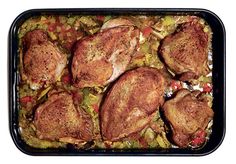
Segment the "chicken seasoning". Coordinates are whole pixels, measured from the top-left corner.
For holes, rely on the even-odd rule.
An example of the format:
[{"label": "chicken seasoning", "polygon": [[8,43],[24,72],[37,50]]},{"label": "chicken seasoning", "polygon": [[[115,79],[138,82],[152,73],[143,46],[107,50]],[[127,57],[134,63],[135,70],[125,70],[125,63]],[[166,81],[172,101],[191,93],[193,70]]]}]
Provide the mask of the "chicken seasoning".
[{"label": "chicken seasoning", "polygon": [[208,24],[201,18],[194,16],[149,16],[143,15],[127,16],[93,15],[89,16],[75,15],[46,15],[27,19],[21,26],[18,32],[19,44],[19,59],[18,73],[20,81],[19,86],[19,129],[22,139],[30,146],[43,149],[50,148],[58,148],[70,146],[79,149],[134,149],[153,148],[157,149],[180,148],[198,148],[204,145],[210,137],[214,113],[212,109],[212,59],[211,42],[212,32]]}]

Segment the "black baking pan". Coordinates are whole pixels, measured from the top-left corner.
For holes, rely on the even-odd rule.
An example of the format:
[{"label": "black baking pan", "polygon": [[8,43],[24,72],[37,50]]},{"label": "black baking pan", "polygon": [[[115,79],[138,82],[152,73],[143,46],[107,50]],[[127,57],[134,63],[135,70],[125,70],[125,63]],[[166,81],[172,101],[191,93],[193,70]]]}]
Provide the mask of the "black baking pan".
[{"label": "black baking pan", "polygon": [[[225,100],[226,81],[225,72],[225,30],[222,21],[213,12],[203,9],[175,9],[161,8],[163,9],[153,8],[146,9],[132,8],[128,9],[112,8],[89,9],[83,8],[85,9],[35,9],[26,11],[22,13],[15,19],[10,28],[8,44],[8,73],[9,119],[10,134],[17,148],[26,154],[33,155],[95,155],[93,156],[102,155],[127,155],[125,156],[136,155],[161,156],[200,156],[209,154],[218,148],[224,139],[226,119],[225,116],[225,107],[226,109]],[[209,24],[213,32],[212,44],[213,52],[213,68],[212,72],[213,84],[213,109],[215,113],[213,121],[212,134],[206,145],[200,149],[183,149],[175,148],[159,150],[161,149],[133,149],[111,150],[105,149],[83,150],[79,150],[71,148],[49,149],[38,149],[30,147],[22,140],[18,130],[18,109],[19,107],[17,102],[18,96],[17,86],[19,82],[17,68],[18,62],[18,40],[17,33],[19,28],[25,20],[33,16],[46,15],[65,15],[71,14],[88,15],[123,15],[128,14],[137,15],[141,14],[152,15],[193,15],[201,17]]]}]

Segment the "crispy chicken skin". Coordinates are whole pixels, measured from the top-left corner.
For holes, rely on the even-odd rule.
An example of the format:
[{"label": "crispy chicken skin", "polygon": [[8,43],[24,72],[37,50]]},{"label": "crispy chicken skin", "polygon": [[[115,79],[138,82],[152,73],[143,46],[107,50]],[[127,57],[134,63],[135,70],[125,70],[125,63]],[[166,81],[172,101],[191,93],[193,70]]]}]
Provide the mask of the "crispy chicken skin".
[{"label": "crispy chicken skin", "polygon": [[213,117],[213,110],[208,106],[207,102],[201,100],[195,92],[191,92],[185,89],[181,89],[183,90],[178,91],[176,96],[173,99],[166,101],[163,107],[164,115],[166,119],[170,124],[172,132],[172,138],[175,144],[179,146],[180,147],[187,147],[191,140],[192,140],[195,133],[200,130],[205,130],[209,122]]},{"label": "crispy chicken skin", "polygon": [[209,69],[207,65],[208,57],[208,35],[203,30],[203,26],[196,22],[192,21],[192,22],[181,24],[179,28],[177,28],[176,32],[166,37],[163,41],[160,50],[160,54],[164,61],[171,71],[180,76],[180,80],[187,81],[191,79],[195,79],[202,75],[206,75],[209,73]]},{"label": "crispy chicken skin", "polygon": [[164,94],[164,87],[165,81],[163,77],[157,69],[148,67],[142,67],[127,72],[118,79],[118,80],[112,87],[105,98],[104,102],[101,107],[100,118],[102,136],[104,140],[113,141],[119,140],[141,130],[146,126],[147,126],[153,117],[153,113],[158,110],[159,106],[163,104],[164,100],[163,98]]},{"label": "crispy chicken skin", "polygon": [[35,90],[53,83],[59,78],[62,72],[65,67],[67,62],[67,58],[66,54],[65,54],[59,50],[59,48],[50,41],[49,40],[46,33],[44,31],[40,30],[29,31],[24,37],[23,40],[23,48],[24,52],[23,63],[24,73],[31,88]]},{"label": "crispy chicken skin", "polygon": [[119,26],[121,27],[110,28],[103,31],[94,35],[86,37],[77,42],[75,49],[74,55],[72,61],[72,73],[75,85],[80,88],[87,87],[99,86],[103,86],[116,79],[120,75],[124,72],[130,61],[135,51],[137,50],[139,41],[139,30],[132,26]]},{"label": "crispy chicken skin", "polygon": [[24,49],[27,50],[29,49],[31,45],[37,44],[41,44],[48,41],[48,37],[46,33],[47,32],[45,32],[42,30],[36,29],[38,30],[34,30],[27,33],[26,34],[23,38],[22,42],[23,44]]},{"label": "crispy chicken skin", "polygon": [[130,20],[122,18],[114,18],[116,19],[111,19],[104,23],[102,27],[101,26],[101,30],[108,29],[108,28],[112,28],[120,26],[134,26],[134,25]]},{"label": "crispy chicken skin", "polygon": [[78,107],[76,108],[74,104],[72,95],[68,93],[63,91],[64,92],[54,93],[49,96],[48,100],[37,108],[35,114],[34,122],[36,129],[36,134],[40,139],[44,139],[54,141],[63,140],[63,141],[75,139],[85,141],[90,141],[93,136],[93,125],[91,117],[86,113]]}]

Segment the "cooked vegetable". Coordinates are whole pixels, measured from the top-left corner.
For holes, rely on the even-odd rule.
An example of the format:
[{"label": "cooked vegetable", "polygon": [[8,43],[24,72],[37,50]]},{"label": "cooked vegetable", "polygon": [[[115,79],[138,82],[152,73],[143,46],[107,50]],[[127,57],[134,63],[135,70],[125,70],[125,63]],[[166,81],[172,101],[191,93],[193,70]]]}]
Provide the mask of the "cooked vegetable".
[{"label": "cooked vegetable", "polygon": [[150,27],[145,27],[142,31],[144,37],[149,37],[150,33],[151,35],[152,29],[151,27]]},{"label": "cooked vegetable", "polygon": [[156,139],[158,143],[158,145],[162,148],[170,148],[171,144],[170,143],[167,139],[165,133],[164,132],[160,134],[159,134]]},{"label": "cooked vegetable", "polygon": [[205,142],[206,138],[206,132],[203,130],[199,130],[195,135],[193,139],[190,144],[194,147],[197,147],[201,145]]},{"label": "cooked vegetable", "polygon": [[23,103],[25,103],[32,102],[33,98],[30,96],[27,96],[20,98],[20,102]]},{"label": "cooked vegetable", "polygon": [[174,92],[174,90],[178,90],[182,88],[181,83],[179,81],[175,81],[173,80],[170,85],[170,86]]},{"label": "cooked vegetable", "polygon": [[206,82],[203,86],[203,91],[208,93],[212,91],[212,87],[211,84],[207,83]]}]

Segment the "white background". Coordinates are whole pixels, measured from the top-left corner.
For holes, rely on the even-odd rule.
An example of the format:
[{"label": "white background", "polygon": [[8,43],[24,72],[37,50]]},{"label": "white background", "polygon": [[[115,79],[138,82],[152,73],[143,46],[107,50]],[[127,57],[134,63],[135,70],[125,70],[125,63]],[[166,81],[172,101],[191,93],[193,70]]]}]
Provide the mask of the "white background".
[{"label": "white background", "polygon": [[[152,0],[110,0],[108,1],[98,0],[32,0],[1,0],[0,19],[0,164],[5,162],[12,163],[14,162],[27,164],[30,163],[38,164],[47,163],[55,163],[59,164],[66,163],[126,163],[171,163],[184,163],[199,164],[209,162],[219,162],[234,161],[236,142],[236,111],[235,106],[236,96],[234,95],[235,91],[236,52],[235,51],[236,43],[235,39],[236,33],[235,5],[233,5],[234,0]],[[227,99],[226,103],[227,107],[227,121],[226,136],[222,145],[213,153],[207,156],[201,157],[34,157],[23,154],[14,145],[9,133],[8,120],[8,111],[7,76],[7,38],[9,28],[15,17],[25,10],[35,8],[72,8],[72,7],[76,8],[91,7],[129,7],[146,8],[150,7],[155,8],[206,8],[216,13],[222,20],[226,28],[227,36],[227,53],[226,51],[227,61],[226,65],[227,69]]]}]

